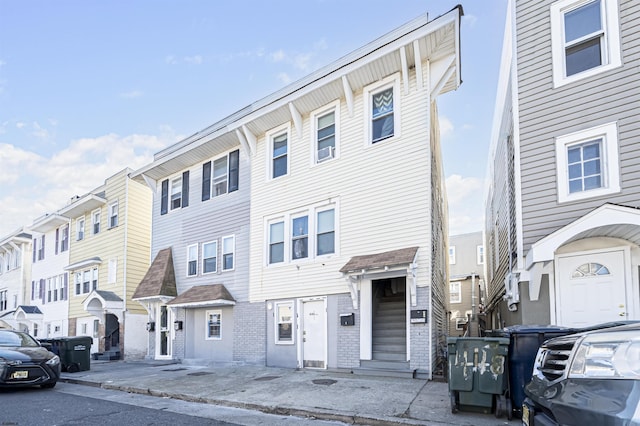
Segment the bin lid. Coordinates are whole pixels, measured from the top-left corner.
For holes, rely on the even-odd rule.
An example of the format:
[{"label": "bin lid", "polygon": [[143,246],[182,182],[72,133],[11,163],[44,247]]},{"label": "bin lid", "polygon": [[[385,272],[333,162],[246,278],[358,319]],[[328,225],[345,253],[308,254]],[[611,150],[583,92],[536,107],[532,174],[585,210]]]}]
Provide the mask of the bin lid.
[{"label": "bin lid", "polygon": [[511,334],[543,333],[556,332],[569,332],[574,330],[568,327],[553,325],[521,325],[514,325],[502,328],[502,329],[491,330],[487,332],[491,335],[498,336],[507,336]]}]

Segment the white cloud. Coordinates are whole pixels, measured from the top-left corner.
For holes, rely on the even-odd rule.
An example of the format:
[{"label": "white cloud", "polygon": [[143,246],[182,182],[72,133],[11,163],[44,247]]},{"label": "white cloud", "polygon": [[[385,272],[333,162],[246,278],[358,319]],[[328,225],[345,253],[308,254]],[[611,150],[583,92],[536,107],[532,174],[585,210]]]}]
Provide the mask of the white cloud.
[{"label": "white cloud", "polygon": [[484,180],[476,177],[465,177],[458,175],[452,175],[446,178],[446,184],[448,200],[449,220],[449,234],[452,235],[480,231],[484,229]]},{"label": "white cloud", "polygon": [[132,90],[132,91],[120,93],[120,95],[119,95],[121,98],[132,99],[141,97],[143,94],[144,93],[139,90]]},{"label": "white cloud", "polygon": [[285,60],[287,55],[285,53],[282,49],[276,51],[271,53],[269,56],[272,62],[280,62],[284,60]]},{"label": "white cloud", "polygon": [[462,16],[463,26],[468,26],[469,28],[473,28],[478,20],[478,17],[474,15],[470,14],[466,14]]},{"label": "white cloud", "polygon": [[25,127],[26,125],[26,123],[22,122],[16,122],[16,127],[19,129],[21,129]]},{"label": "white cloud", "polygon": [[279,73],[277,75],[278,80],[282,82],[283,84],[287,84],[291,83],[292,79],[291,78],[287,73],[283,72]]},{"label": "white cloud", "polygon": [[72,141],[68,146],[49,157],[9,144],[0,144],[0,205],[3,205],[2,221],[0,221],[0,237],[21,227],[30,225],[35,218],[62,208],[72,196],[84,194],[103,184],[105,179],[126,167],[136,170],[152,161],[154,153],[175,142],[178,138],[168,126],[160,129],[162,136],[142,135],[131,135],[123,137],[114,134],[110,134],[95,138],[85,138]]},{"label": "white cloud", "polygon": [[184,61],[189,64],[195,65],[199,65],[202,64],[203,60],[203,57],[200,55],[193,55],[195,56],[190,56],[184,57]]},{"label": "white cloud", "polygon": [[167,55],[165,58],[165,63],[170,64],[168,65],[173,65],[177,64],[177,60],[176,60],[175,56],[171,55]]},{"label": "white cloud", "polygon": [[453,133],[454,129],[454,125],[453,124],[448,118],[444,116],[440,116],[439,118],[439,122],[440,134],[441,138],[445,138],[449,136]]}]

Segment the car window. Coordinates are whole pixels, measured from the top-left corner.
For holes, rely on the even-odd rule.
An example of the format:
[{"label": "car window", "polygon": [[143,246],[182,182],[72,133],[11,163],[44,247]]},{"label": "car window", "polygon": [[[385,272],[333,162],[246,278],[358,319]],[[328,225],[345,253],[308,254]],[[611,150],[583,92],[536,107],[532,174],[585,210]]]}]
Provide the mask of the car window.
[{"label": "car window", "polygon": [[38,347],[39,345],[34,339],[27,334],[23,333],[19,333],[10,331],[0,331],[0,346],[21,347]]}]

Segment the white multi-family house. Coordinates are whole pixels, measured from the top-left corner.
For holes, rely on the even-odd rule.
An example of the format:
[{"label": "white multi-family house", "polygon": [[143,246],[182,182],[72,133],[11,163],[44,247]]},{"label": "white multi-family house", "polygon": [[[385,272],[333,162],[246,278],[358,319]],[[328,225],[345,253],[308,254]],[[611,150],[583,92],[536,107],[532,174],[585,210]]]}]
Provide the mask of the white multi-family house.
[{"label": "white multi-family house", "polygon": [[155,359],[180,359],[183,363],[264,364],[265,351],[264,322],[264,303],[249,303],[249,221],[250,167],[248,146],[240,144],[235,132],[229,132],[223,124],[212,126],[156,154],[153,162],[131,174],[134,180],[147,184],[153,191],[151,265],[132,296],[148,311],[148,357]]},{"label": "white multi-family house", "polygon": [[27,287],[28,298],[28,305],[38,310],[41,314],[39,319],[34,321],[31,330],[34,337],[45,338],[56,338],[68,335],[68,318],[69,310],[68,293],[69,285],[68,274],[64,269],[69,263],[70,233],[70,218],[61,215],[56,212],[37,218],[29,228],[32,235],[32,248],[31,285]]},{"label": "white multi-family house", "polygon": [[577,327],[612,321],[640,319],[639,269],[640,265],[640,156],[638,152],[640,130],[639,101],[640,3],[632,0],[519,0],[509,2],[489,165],[489,188],[486,207],[486,253],[489,296],[487,308],[491,311],[493,327],[509,324],[554,324]]},{"label": "white multi-family house", "polygon": [[31,280],[31,234],[23,227],[0,239],[0,327],[6,327],[22,331],[33,332],[34,322],[41,318],[41,314],[38,310],[25,306],[30,304],[27,295],[27,289]]}]

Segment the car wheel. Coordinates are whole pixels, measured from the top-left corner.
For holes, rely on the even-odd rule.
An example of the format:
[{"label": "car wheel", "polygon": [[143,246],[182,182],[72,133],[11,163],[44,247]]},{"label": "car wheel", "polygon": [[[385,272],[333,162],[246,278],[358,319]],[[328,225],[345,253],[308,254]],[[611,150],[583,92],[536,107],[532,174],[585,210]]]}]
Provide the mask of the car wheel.
[{"label": "car wheel", "polygon": [[46,389],[50,389],[55,387],[57,382],[53,382],[49,383],[43,384],[42,383],[41,388]]}]

